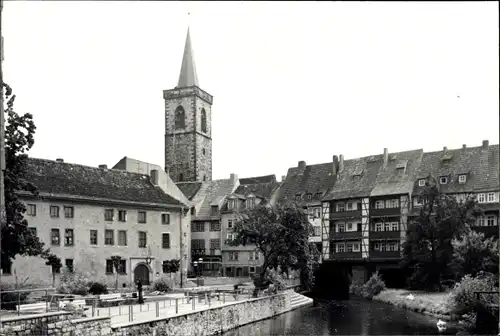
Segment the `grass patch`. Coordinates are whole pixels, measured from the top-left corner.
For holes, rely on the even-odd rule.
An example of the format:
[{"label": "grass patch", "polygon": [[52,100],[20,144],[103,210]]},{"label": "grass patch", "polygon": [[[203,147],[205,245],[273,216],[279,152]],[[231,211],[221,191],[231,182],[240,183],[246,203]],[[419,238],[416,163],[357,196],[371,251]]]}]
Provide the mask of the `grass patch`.
[{"label": "grass patch", "polygon": [[[431,293],[419,291],[413,291],[401,289],[385,289],[377,295],[373,297],[373,300],[393,305],[397,307],[406,309],[421,313],[425,313],[442,317],[451,317],[451,308],[449,302],[449,293]],[[406,298],[410,293],[414,296],[413,300]]]}]

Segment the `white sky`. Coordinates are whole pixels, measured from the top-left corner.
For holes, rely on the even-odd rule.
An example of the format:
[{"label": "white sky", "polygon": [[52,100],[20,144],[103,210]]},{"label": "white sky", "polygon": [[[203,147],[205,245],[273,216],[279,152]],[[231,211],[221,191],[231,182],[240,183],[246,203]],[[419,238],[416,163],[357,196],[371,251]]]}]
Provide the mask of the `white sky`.
[{"label": "white sky", "polygon": [[164,104],[161,91],[173,88],[177,83],[188,22],[187,12],[191,11],[191,34],[200,87],[214,96],[213,117],[213,178],[228,178],[231,172],[245,177],[269,174],[283,175],[301,159],[309,164],[329,162],[334,154],[344,154],[346,159],[382,153],[385,146],[389,152],[414,149],[439,150],[443,147],[477,146],[485,139],[499,143],[499,40],[498,2],[383,3],[325,2],[120,2],[116,1],[24,2],[5,1],[3,15],[3,34],[5,41],[4,79],[15,90],[17,111],[34,113],[37,130],[32,156],[96,166],[100,164],[114,165],[121,157],[127,156],[164,166]]}]

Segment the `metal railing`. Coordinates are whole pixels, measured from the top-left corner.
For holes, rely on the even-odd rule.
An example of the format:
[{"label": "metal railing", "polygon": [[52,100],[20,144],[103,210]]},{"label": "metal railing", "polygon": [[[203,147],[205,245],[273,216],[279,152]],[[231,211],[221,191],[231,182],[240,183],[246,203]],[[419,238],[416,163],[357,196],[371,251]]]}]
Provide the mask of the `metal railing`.
[{"label": "metal railing", "polygon": [[55,288],[43,288],[39,289],[24,289],[14,290],[0,291],[1,303],[1,308],[4,314],[10,311],[19,315],[24,312],[39,311],[47,312],[51,311],[58,310],[58,305],[56,308],[53,304],[53,300],[55,292]]}]

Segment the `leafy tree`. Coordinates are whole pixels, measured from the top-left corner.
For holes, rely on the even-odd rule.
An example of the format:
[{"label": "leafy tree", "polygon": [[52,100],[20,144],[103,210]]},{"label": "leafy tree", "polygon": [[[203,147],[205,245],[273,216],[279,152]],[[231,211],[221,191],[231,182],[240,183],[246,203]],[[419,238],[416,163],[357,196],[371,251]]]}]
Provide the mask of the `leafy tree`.
[{"label": "leafy tree", "polygon": [[314,244],[309,243],[308,238],[313,232],[313,228],[309,221],[308,214],[295,203],[284,203],[274,206],[258,206],[252,209],[247,209],[239,214],[232,231],[236,234],[233,240],[227,243],[232,246],[247,245],[255,245],[256,249],[260,251],[263,257],[263,263],[260,272],[254,280],[256,287],[262,287],[270,284],[266,276],[266,271],[270,269],[286,271],[290,269],[299,270],[302,284],[306,289],[310,289],[314,284],[313,265],[319,252]]},{"label": "leafy tree", "polygon": [[459,281],[466,274],[477,277],[481,272],[485,272],[493,274],[498,274],[499,270],[499,248],[498,241],[493,238],[485,238],[484,234],[472,230],[465,235],[457,239],[453,239],[452,244],[454,250],[453,255],[453,259],[450,265],[456,272]]},{"label": "leafy tree", "polygon": [[122,257],[114,255],[116,256],[112,256],[111,258],[116,275],[115,283],[115,287],[118,291],[119,275],[121,271],[120,264],[121,258]]},{"label": "leafy tree", "polygon": [[409,224],[407,231],[407,239],[403,246],[403,258],[401,265],[409,274],[408,285],[415,289],[440,290],[442,281],[453,277],[448,266],[452,259],[453,253],[452,240],[458,238],[470,231],[470,225],[481,212],[474,197],[469,197],[462,202],[451,196],[439,193],[436,186],[427,185],[422,195],[424,202],[417,219]]},{"label": "leafy tree", "polygon": [[46,254],[45,259],[46,257],[46,265],[51,266],[52,274],[52,286],[55,287],[55,275],[61,270],[62,266],[61,259],[55,255],[53,254]]}]

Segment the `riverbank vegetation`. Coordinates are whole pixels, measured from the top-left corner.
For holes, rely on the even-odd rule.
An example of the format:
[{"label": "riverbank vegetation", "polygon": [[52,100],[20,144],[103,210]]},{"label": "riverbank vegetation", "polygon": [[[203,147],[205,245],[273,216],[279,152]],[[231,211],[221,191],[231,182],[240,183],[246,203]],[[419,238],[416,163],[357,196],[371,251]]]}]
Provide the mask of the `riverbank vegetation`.
[{"label": "riverbank vegetation", "polygon": [[227,243],[232,246],[249,245],[254,245],[264,259],[260,272],[254,279],[256,291],[268,287],[272,283],[274,288],[281,288],[282,272],[286,275],[292,270],[299,271],[301,283],[305,290],[310,290],[314,283],[313,266],[317,259],[319,252],[314,244],[309,243],[309,237],[313,232],[313,228],[309,221],[309,214],[295,203],[287,202],[276,206],[264,205],[246,210],[238,214],[238,219],[234,225],[233,230],[235,237]]}]

